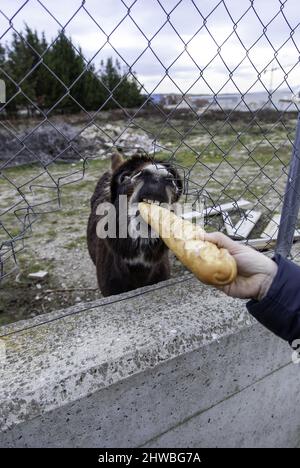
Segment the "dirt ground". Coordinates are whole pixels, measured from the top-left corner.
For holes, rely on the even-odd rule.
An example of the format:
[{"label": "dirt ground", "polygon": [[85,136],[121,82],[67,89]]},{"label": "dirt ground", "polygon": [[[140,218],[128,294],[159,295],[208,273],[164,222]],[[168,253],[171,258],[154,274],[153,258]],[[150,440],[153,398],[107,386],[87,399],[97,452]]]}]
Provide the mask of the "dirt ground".
[{"label": "dirt ground", "polygon": [[[22,241],[17,242],[19,269],[5,278],[0,284],[0,325],[31,317],[80,302],[98,299],[101,295],[97,288],[95,270],[86,248],[86,227],[89,210],[89,200],[98,179],[109,165],[105,151],[97,154],[96,142],[95,151],[84,161],[50,164],[46,171],[38,164],[5,169],[0,180],[0,219],[7,230],[0,232],[0,242],[7,239],[7,231],[13,238],[22,231],[22,224],[15,215],[23,215],[26,210],[21,193],[36,207],[34,211],[36,218],[31,229],[27,230],[23,248]],[[164,126],[158,117],[135,119],[136,126],[131,133],[131,141],[136,141],[135,134],[144,136],[147,129],[147,145],[152,137],[158,158],[171,159],[178,167],[184,177],[186,193],[184,200],[195,201],[199,193],[204,196],[208,205],[245,198],[253,202],[264,214],[251,236],[257,238],[274,212],[279,212],[284,191],[295,125],[294,117],[286,121],[285,125],[268,122],[250,126],[242,120],[234,121],[234,131],[222,121],[209,121],[207,129],[200,126],[194,127],[194,122],[183,119]],[[29,279],[28,274],[45,269],[49,275],[42,281]],[[181,275],[186,270],[172,257],[172,276]],[[207,228],[212,229],[223,228],[218,218]],[[120,129],[125,122],[115,121],[112,125]],[[97,129],[93,127],[93,138],[97,141]],[[59,191],[59,204],[57,196]]]}]

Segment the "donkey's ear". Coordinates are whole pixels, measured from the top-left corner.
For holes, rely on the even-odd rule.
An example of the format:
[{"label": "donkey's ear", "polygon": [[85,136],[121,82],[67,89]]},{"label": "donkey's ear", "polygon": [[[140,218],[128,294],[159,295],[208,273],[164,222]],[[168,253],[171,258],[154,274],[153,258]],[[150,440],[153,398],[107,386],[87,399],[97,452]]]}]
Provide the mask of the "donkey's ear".
[{"label": "donkey's ear", "polygon": [[119,152],[115,152],[111,157],[111,168],[113,172],[124,162],[124,160],[122,156]]}]

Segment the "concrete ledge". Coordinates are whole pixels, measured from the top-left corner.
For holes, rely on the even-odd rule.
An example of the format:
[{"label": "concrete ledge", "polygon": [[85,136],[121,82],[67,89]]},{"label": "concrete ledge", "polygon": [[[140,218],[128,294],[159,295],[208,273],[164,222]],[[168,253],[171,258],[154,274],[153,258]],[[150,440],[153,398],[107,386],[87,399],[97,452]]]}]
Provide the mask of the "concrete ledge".
[{"label": "concrete ledge", "polygon": [[0,447],[71,447],[200,446],[295,446],[299,443],[300,409],[298,393],[300,386],[300,371],[291,361],[290,347],[251,320],[242,301],[230,299],[213,289],[203,286],[189,274],[179,280],[172,280],[150,287],[57,312],[5,327],[0,328],[1,341],[6,346],[6,359],[2,366],[0,378],[1,399],[0,404]]}]

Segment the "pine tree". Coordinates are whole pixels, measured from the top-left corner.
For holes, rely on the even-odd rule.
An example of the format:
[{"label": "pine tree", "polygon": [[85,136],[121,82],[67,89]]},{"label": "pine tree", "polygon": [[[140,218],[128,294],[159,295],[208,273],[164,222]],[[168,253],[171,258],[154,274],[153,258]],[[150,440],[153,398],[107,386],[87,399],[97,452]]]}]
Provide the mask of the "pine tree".
[{"label": "pine tree", "polygon": [[128,74],[128,72],[122,71],[119,61],[117,59],[114,64],[112,58],[108,58],[105,67],[103,62],[101,63],[102,69],[101,78],[107,89],[106,94],[106,99],[110,99],[106,105],[107,110],[119,107],[134,107],[139,106],[143,103],[143,98],[141,94],[141,89],[134,74]]},{"label": "pine tree", "polygon": [[74,47],[70,38],[68,38],[61,32],[51,49],[47,54],[45,58],[45,62],[53,72],[53,76],[49,77],[48,83],[49,89],[47,97],[47,106],[50,107],[58,103],[56,107],[64,112],[77,112],[81,110],[77,103],[69,96],[72,96],[76,101],[80,102],[84,93],[84,79],[78,78],[85,71],[85,66],[81,51],[77,52]]},{"label": "pine tree", "polygon": [[115,89],[119,84],[121,80],[121,76],[118,68],[119,66],[118,62],[116,62],[116,66],[114,66],[112,58],[108,58],[105,65],[101,61],[102,70],[101,75],[101,79],[105,87],[105,101],[107,100],[105,107],[107,109],[113,109],[119,106],[115,103],[115,99],[117,102],[117,90]]},{"label": "pine tree", "polygon": [[38,105],[44,92],[45,82],[41,75],[43,71],[43,65],[41,62],[41,57],[47,45],[44,37],[40,40],[37,33],[25,25],[25,33],[21,35],[14,33],[11,45],[7,49],[7,61],[5,64],[6,71],[13,80],[9,84],[9,94],[12,95],[19,91],[21,92],[13,99],[12,106],[8,106],[9,109],[17,107],[22,108],[27,108],[28,113],[33,109],[34,105]]},{"label": "pine tree", "polygon": [[124,108],[125,107],[130,108],[135,107],[139,107],[144,102],[144,98],[141,94],[141,88],[134,73],[132,74],[128,74],[124,73],[123,78],[118,90],[118,98]]},{"label": "pine tree", "polygon": [[105,101],[105,88],[102,83],[100,78],[97,74],[95,70],[95,65],[90,65],[87,70],[84,76],[84,92],[82,98],[82,104],[85,109],[89,111],[92,110],[97,111]]},{"label": "pine tree", "polygon": [[35,92],[37,104],[39,108],[44,109],[46,105],[47,97],[49,91],[50,77],[50,73],[44,64],[44,58],[47,52],[48,45],[45,37],[45,33],[43,31],[42,36],[40,43],[40,49],[43,54],[41,57],[41,63],[38,68],[37,73],[35,84]]},{"label": "pine tree", "polygon": [[[101,62],[100,72],[96,73],[94,64],[86,65],[81,50],[74,47],[71,38],[67,38],[64,32],[60,32],[54,44],[49,49],[44,33],[39,37],[38,33],[25,24],[25,30],[23,34],[14,33],[11,44],[5,48],[0,45],[0,69],[7,85],[7,99],[13,98],[7,106],[7,111],[11,113],[26,108],[29,115],[33,109],[48,110],[53,109],[53,112],[79,112],[82,108],[88,111],[97,111],[102,105],[106,109],[112,109],[120,107],[136,107],[141,105],[143,101],[139,84],[134,74],[122,70],[119,61],[108,58],[106,62]],[[5,73],[12,79],[8,79]]]}]

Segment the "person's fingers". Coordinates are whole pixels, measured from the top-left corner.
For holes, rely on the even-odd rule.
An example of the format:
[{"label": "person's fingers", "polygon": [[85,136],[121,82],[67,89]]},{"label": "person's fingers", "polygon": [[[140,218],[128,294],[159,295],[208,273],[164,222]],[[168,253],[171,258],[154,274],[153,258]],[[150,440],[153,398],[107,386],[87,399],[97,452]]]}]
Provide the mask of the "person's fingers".
[{"label": "person's fingers", "polygon": [[212,233],[204,233],[204,240],[215,243],[219,248],[226,248],[233,256],[240,255],[244,255],[249,254],[253,257],[256,255],[263,255],[252,248],[252,247],[244,245],[241,243],[233,240],[229,237],[222,233],[218,232],[214,232]]},{"label": "person's fingers", "polygon": [[229,250],[230,251],[237,246],[236,242],[234,241],[224,234],[219,232],[214,232],[212,233],[205,233],[204,238],[205,241],[207,241],[211,242],[215,244],[220,248],[225,248]]}]

